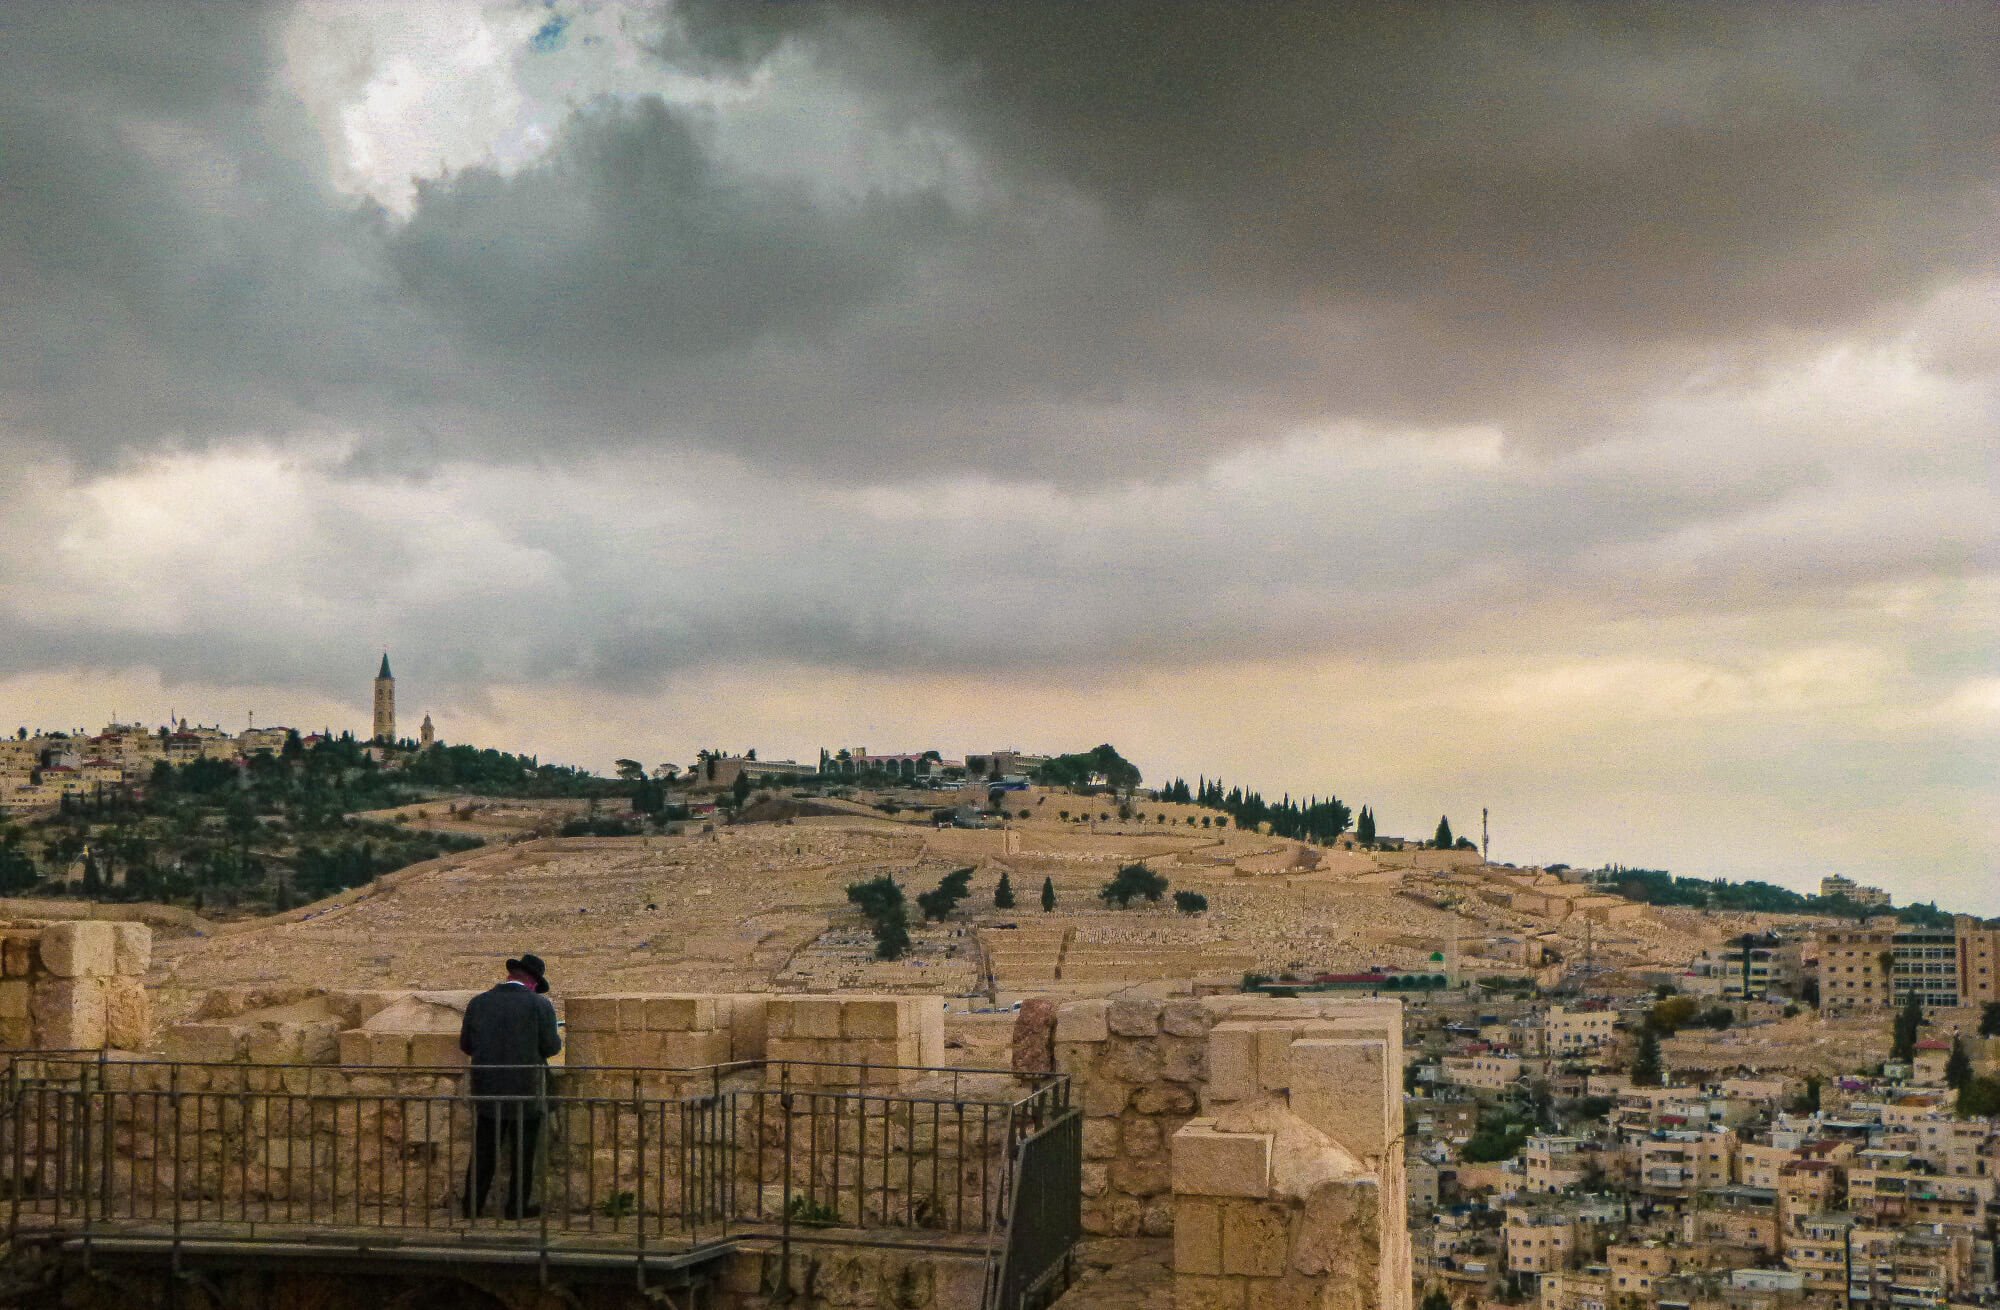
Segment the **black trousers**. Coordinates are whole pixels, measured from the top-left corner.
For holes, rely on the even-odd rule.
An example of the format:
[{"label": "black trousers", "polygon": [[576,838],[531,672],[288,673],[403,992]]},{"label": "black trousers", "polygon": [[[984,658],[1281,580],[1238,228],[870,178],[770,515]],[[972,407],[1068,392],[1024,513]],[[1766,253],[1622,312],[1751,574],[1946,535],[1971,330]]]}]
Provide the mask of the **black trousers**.
[{"label": "black trousers", "polygon": [[538,1144],[542,1123],[538,1109],[524,1105],[482,1105],[476,1116],[473,1158],[468,1169],[466,1209],[468,1217],[475,1217],[484,1210],[499,1161],[504,1158],[510,1163],[505,1215],[516,1218],[530,1201],[533,1190]]}]

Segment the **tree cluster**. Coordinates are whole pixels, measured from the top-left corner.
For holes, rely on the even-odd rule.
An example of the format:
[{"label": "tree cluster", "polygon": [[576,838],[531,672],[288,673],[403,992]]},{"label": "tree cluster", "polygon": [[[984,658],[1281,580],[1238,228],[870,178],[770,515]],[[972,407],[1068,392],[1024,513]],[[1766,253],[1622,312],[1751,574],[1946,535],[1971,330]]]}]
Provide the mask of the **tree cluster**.
[{"label": "tree cluster", "polygon": [[1268,824],[1272,835],[1322,844],[1331,843],[1349,828],[1353,811],[1335,796],[1312,796],[1295,803],[1287,792],[1278,803],[1267,802],[1259,793],[1238,786],[1225,789],[1221,780],[1202,777],[1192,789],[1181,777],[1156,792],[1157,800],[1196,804],[1225,812],[1238,827],[1253,832]]}]

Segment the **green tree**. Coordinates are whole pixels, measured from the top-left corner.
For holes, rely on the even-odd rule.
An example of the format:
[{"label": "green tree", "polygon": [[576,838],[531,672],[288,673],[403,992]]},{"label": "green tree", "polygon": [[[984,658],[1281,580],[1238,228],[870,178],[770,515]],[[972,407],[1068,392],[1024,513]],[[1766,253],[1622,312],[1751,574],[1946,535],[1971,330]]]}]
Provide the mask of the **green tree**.
[{"label": "green tree", "polygon": [[1630,1072],[1634,1086],[1662,1086],[1664,1073],[1658,1036],[1649,1025],[1641,1030],[1637,1051]]},{"label": "green tree", "polygon": [[646,777],[644,766],[636,760],[622,758],[615,761],[615,768],[617,776],[622,780],[629,781],[638,781]]},{"label": "green tree", "polygon": [[920,893],[916,899],[919,908],[927,921],[939,921],[948,916],[969,891],[969,885],[974,869],[966,866],[945,875],[931,891]]},{"label": "green tree", "polygon": [[1810,1074],[1806,1077],[1804,1090],[1791,1108],[1796,1113],[1808,1115],[1818,1113],[1821,1107],[1821,1095],[1823,1080],[1819,1074]]},{"label": "green tree", "polygon": [[1124,909],[1135,897],[1154,903],[1161,901],[1169,886],[1167,879],[1151,870],[1142,862],[1122,866],[1113,878],[1107,881],[1100,890],[1099,897],[1108,904]]},{"label": "green tree", "polygon": [[998,884],[995,890],[993,902],[996,908],[1003,909],[1012,909],[1016,905],[1015,896],[1008,871],[1003,870]]},{"label": "green tree", "polygon": [[1425,1292],[1418,1310],[1453,1310],[1453,1306],[1449,1295],[1440,1287],[1433,1287]]},{"label": "green tree", "polygon": [[1954,1089],[1961,1090],[1972,1080],[1973,1068],[1970,1056],[1959,1037],[1954,1035],[1945,1071],[1945,1078],[1948,1085]]},{"label": "green tree", "polygon": [[1963,1118],[2000,1116],[2000,1080],[1990,1075],[1973,1077],[1957,1093],[1955,1111],[1958,1117]]},{"label": "green tree", "polygon": [[1040,895],[1041,908],[1045,912],[1052,912],[1057,905],[1057,900],[1051,877],[1045,876]]},{"label": "green tree", "polygon": [[1364,846],[1372,845],[1376,839],[1376,823],[1370,807],[1364,805],[1356,822],[1355,833],[1357,840]]},{"label": "green tree", "polygon": [[902,888],[886,874],[873,879],[849,885],[846,890],[847,899],[858,907],[870,923],[877,943],[876,954],[881,959],[896,959],[905,953],[909,946],[907,906]]},{"label": "green tree", "polygon": [[1983,1007],[1977,1033],[1982,1037],[2000,1036],[2000,1002],[1988,1002]]},{"label": "green tree", "polygon": [[1433,841],[1433,846],[1440,850],[1449,850],[1454,846],[1455,840],[1447,817],[1441,816]]},{"label": "green tree", "polygon": [[1176,908],[1180,913],[1191,916],[1204,913],[1209,906],[1204,894],[1188,890],[1180,890],[1173,893],[1173,901]]},{"label": "green tree", "polygon": [[1923,1014],[1921,996],[1914,989],[1907,993],[1903,1004],[1898,1011],[1893,1023],[1891,1060],[1908,1061],[1914,1058],[1919,1031],[1923,1023]]}]

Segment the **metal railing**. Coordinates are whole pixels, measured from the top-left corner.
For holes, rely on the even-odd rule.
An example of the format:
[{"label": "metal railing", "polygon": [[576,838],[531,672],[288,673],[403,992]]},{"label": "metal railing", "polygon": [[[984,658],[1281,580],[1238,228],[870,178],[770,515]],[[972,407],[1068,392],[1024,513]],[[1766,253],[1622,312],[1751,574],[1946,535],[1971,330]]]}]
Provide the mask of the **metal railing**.
[{"label": "metal railing", "polygon": [[991,1310],[1039,1310],[1053,1303],[1073,1278],[1073,1250],[1082,1234],[1080,1172],[1082,1153],[1082,1117],[1076,1110],[1067,1110],[1019,1143],[1014,1170],[1015,1185],[1002,1258],[996,1264],[987,1302]]},{"label": "metal railing", "polygon": [[[10,1249],[27,1233],[55,1234],[80,1245],[87,1260],[95,1240],[145,1235],[163,1242],[176,1259],[193,1234],[247,1241],[379,1241],[382,1232],[449,1237],[455,1250],[482,1244],[553,1251],[682,1251],[744,1238],[877,1245],[957,1246],[997,1256],[1023,1206],[1022,1187],[1065,1189],[1074,1207],[1080,1186],[1075,1153],[1051,1167],[1028,1148],[1074,1118],[1066,1078],[967,1070],[757,1061],[687,1070],[572,1068],[548,1071],[543,1093],[526,1099],[469,1097],[461,1069],[180,1063],[24,1055],[10,1059],[0,1089],[0,1199],[7,1202]],[[498,1173],[486,1210],[468,1215],[464,1203],[482,1109],[512,1126],[531,1118],[538,1129],[531,1159],[520,1131],[500,1133]],[[510,1218],[510,1178],[526,1172],[534,1212]]]}]

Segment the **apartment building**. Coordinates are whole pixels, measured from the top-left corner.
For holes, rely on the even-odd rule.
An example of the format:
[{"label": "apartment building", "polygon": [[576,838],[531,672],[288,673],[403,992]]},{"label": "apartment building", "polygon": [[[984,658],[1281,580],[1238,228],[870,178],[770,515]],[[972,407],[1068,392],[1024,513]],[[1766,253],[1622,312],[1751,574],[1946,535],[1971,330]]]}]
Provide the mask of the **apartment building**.
[{"label": "apartment building", "polygon": [[1960,998],[1959,947],[1957,928],[1910,925],[1884,919],[1873,919],[1857,926],[1825,929],[1818,935],[1821,1007],[1834,1010],[1895,1007],[1914,992],[1926,1008],[1957,1006]]},{"label": "apartment building", "polygon": [[1557,1058],[1590,1053],[1615,1040],[1616,1012],[1605,1008],[1573,1008],[1558,1005],[1550,1007],[1542,1018],[1543,1052]]}]

